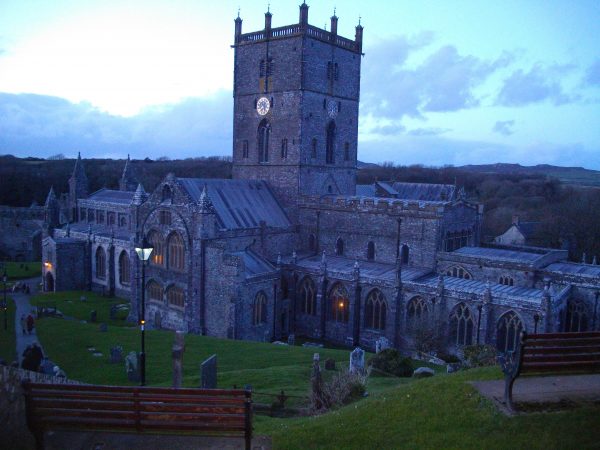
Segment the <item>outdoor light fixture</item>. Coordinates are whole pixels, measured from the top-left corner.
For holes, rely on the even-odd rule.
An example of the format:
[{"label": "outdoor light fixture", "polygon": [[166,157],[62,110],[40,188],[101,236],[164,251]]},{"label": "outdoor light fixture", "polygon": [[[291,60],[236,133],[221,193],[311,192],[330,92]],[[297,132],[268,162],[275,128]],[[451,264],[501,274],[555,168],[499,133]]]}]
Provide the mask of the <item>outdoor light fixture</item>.
[{"label": "outdoor light fixture", "polygon": [[153,248],[148,242],[146,238],[144,237],[141,244],[135,247],[136,254],[141,262],[142,269],[141,286],[141,313],[139,317],[139,322],[141,333],[141,342],[140,365],[140,385],[145,386],[145,266],[151,255]]},{"label": "outdoor light fixture", "polygon": [[52,266],[51,262],[47,261],[44,264],[47,269],[51,269],[52,267]]}]

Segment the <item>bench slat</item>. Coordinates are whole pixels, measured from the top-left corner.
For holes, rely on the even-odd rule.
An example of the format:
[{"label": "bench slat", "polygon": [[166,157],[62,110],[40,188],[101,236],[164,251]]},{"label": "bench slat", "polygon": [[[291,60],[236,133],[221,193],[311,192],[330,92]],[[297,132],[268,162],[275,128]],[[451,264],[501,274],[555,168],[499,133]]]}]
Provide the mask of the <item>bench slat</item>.
[{"label": "bench slat", "polygon": [[591,331],[587,332],[567,332],[549,333],[527,334],[527,340],[543,339],[556,338],[560,339],[575,338],[581,338],[600,337],[600,331]]},{"label": "bench slat", "polygon": [[530,347],[528,346],[524,347],[522,352],[524,356],[531,354],[559,354],[582,353],[600,353],[600,344],[598,345],[587,345],[583,346],[579,345],[569,346],[559,346],[537,347]]},{"label": "bench slat", "polygon": [[549,354],[541,355],[525,355],[523,358],[523,364],[527,365],[531,363],[547,363],[560,362],[576,364],[583,361],[596,361],[600,362],[600,353],[594,354],[579,353],[577,354],[559,354],[547,355]]},{"label": "bench slat", "polygon": [[48,384],[40,383],[28,383],[29,388],[32,392],[38,389],[41,390],[93,392],[98,392],[121,393],[129,395],[146,393],[149,394],[170,394],[176,396],[185,396],[204,395],[212,397],[224,396],[227,397],[244,397],[247,391],[240,389],[210,389],[188,388],[170,388],[129,386],[111,386],[89,385]]},{"label": "bench slat", "polygon": [[521,370],[523,372],[549,372],[553,371],[568,372],[572,371],[574,372],[594,370],[600,370],[600,361],[596,360],[597,361],[559,362],[549,362],[523,363]]},{"label": "bench slat", "polygon": [[128,403],[132,404],[137,403],[178,403],[225,406],[230,405],[241,407],[244,405],[244,400],[239,398],[214,397],[200,396],[187,397],[179,396],[160,396],[156,395],[135,397],[131,396],[100,394],[94,394],[90,395],[77,392],[72,393],[68,392],[55,393],[49,391],[45,392],[35,392],[30,395],[34,401],[43,399],[50,400],[70,399],[83,401],[98,402],[112,401]]},{"label": "bench slat", "polygon": [[555,338],[551,339],[538,339],[532,340],[526,339],[524,346],[525,348],[534,347],[543,347],[554,346],[558,347],[581,346],[595,346],[600,345],[600,338],[578,338],[558,339]]}]

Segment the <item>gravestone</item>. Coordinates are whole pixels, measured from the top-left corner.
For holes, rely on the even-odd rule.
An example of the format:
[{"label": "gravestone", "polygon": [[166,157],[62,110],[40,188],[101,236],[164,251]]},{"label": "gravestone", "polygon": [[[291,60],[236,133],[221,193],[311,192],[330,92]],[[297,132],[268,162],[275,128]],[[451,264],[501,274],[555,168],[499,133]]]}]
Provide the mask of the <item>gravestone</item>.
[{"label": "gravestone", "polygon": [[115,346],[110,348],[110,363],[121,363],[123,360],[123,350],[122,346]]},{"label": "gravestone", "polygon": [[391,348],[391,344],[387,338],[385,337],[380,337],[380,338],[376,340],[376,353],[380,353],[382,351],[386,349]]},{"label": "gravestone", "polygon": [[109,314],[110,320],[116,320],[118,310],[116,305],[112,305],[110,308],[110,310]]},{"label": "gravestone", "polygon": [[106,332],[108,331],[108,327],[106,323],[101,323],[99,326],[99,331],[102,332]]},{"label": "gravestone", "polygon": [[415,369],[412,376],[416,378],[421,378],[434,376],[436,372],[432,369],[428,367],[420,367],[416,369]]},{"label": "gravestone", "polygon": [[364,356],[365,352],[360,347],[356,347],[350,354],[350,360],[349,371],[352,373],[360,373],[364,372]]},{"label": "gravestone", "polygon": [[331,358],[329,358],[325,360],[325,370],[336,370],[335,364],[335,360]]},{"label": "gravestone", "polygon": [[217,355],[215,354],[202,362],[201,367],[201,388],[209,389],[213,389],[217,388]]},{"label": "gravestone", "polygon": [[173,372],[173,387],[178,388],[182,387],[183,369],[183,355],[185,348],[184,337],[184,333],[181,331],[176,331],[175,335],[175,339],[172,348]]},{"label": "gravestone", "polygon": [[323,391],[323,381],[320,367],[319,363],[320,359],[319,353],[314,353],[313,358],[313,364],[311,374],[311,398],[312,408],[317,411],[321,410],[325,407]]},{"label": "gravestone", "polygon": [[139,359],[139,355],[135,351],[131,351],[125,359],[125,363],[128,380],[134,382],[139,382],[141,378],[140,369]]},{"label": "gravestone", "polygon": [[97,320],[97,312],[96,310],[92,310],[90,313],[90,322],[95,323]]},{"label": "gravestone", "polygon": [[288,344],[288,345],[292,346],[295,345],[295,333],[294,335],[293,333],[289,335],[287,340]]},{"label": "gravestone", "polygon": [[44,357],[39,367],[39,372],[48,375],[54,375],[54,370],[55,364],[52,362],[46,357]]}]

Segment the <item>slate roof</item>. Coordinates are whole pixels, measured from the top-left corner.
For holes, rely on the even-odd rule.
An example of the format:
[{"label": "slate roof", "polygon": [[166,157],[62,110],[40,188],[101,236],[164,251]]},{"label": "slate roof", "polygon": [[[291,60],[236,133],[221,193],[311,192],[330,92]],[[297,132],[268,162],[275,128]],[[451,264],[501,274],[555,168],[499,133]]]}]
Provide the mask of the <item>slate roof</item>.
[{"label": "slate roof", "polygon": [[[539,289],[504,285],[491,282],[490,286],[492,297],[516,297],[527,300],[534,301],[541,301],[543,294],[543,290]],[[445,276],[443,279],[445,289],[455,290],[469,293],[482,294],[487,289],[487,283],[483,281],[470,280],[454,277]],[[415,283],[422,284],[432,287],[438,287],[439,277],[437,274],[429,274],[415,281]]]},{"label": "slate roof", "polygon": [[515,249],[504,249],[481,247],[463,247],[452,252],[452,254],[501,261],[505,261],[527,263],[532,263],[538,259],[543,257],[544,253],[537,253],[517,250]]},{"label": "slate roof", "polygon": [[194,201],[198,202],[205,184],[208,195],[213,205],[223,227],[227,229],[238,229],[258,227],[263,220],[267,226],[286,228],[292,226],[286,214],[275,198],[266,181],[247,180],[178,178],[177,180]]},{"label": "slate roof", "polygon": [[374,185],[356,185],[356,195],[359,196],[370,197],[374,197],[375,195],[375,189]]},{"label": "slate roof", "polygon": [[251,277],[271,273],[277,269],[274,266],[254,252],[248,250],[243,251],[235,252],[230,253],[241,258],[244,264],[246,277]]},{"label": "slate roof", "polygon": [[568,262],[561,262],[548,265],[544,270],[565,274],[580,275],[588,277],[600,277],[600,266],[595,265],[583,264]]},{"label": "slate roof", "polygon": [[397,198],[409,200],[432,201],[448,202],[454,200],[456,188],[454,185],[442,184],[416,183],[396,182],[391,186],[397,193]]},{"label": "slate roof", "polygon": [[103,188],[90,195],[87,200],[124,205],[130,205],[133,199],[134,192],[117,190],[111,190]]},{"label": "slate roof", "polygon": [[519,222],[518,224],[514,224],[525,238],[529,239],[533,237],[540,226],[542,222]]}]

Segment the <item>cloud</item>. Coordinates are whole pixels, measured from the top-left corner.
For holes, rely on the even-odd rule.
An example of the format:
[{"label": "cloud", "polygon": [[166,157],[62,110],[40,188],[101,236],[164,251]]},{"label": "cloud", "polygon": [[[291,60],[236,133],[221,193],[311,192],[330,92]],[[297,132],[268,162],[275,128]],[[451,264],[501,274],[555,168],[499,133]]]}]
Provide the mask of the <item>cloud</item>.
[{"label": "cloud", "polygon": [[420,128],[414,129],[409,131],[408,134],[412,136],[435,136],[447,133],[453,130],[446,128],[439,128],[431,127],[429,128]]},{"label": "cloud", "polygon": [[513,127],[516,121],[512,120],[508,120],[506,121],[497,121],[491,131],[507,136],[514,134]]},{"label": "cloud", "polygon": [[600,87],[600,58],[598,58],[588,69],[586,74],[585,79],[586,84]]},{"label": "cloud", "polygon": [[150,156],[165,155],[176,158],[230,154],[232,129],[231,121],[232,99],[229,92],[220,92],[214,96],[203,98],[189,98],[179,103],[147,109],[137,116],[126,118],[105,113],[86,103],[75,104],[61,98],[30,94],[12,94],[0,93],[0,153],[9,153],[18,156],[34,155],[43,157],[58,153],[72,155],[79,150],[87,156],[126,155],[130,153],[135,159]]},{"label": "cloud", "polygon": [[532,67],[530,71],[526,72],[521,69],[514,71],[509,77],[505,79],[497,99],[497,104],[504,106],[521,106],[546,101],[550,101],[556,105],[560,105],[574,101],[578,98],[565,94],[560,82],[555,79],[561,76],[573,69],[573,66],[556,66],[545,68],[538,64]]},{"label": "cloud", "polygon": [[449,45],[438,48],[432,52],[418,65],[410,64],[410,56],[431,45],[431,39],[412,40],[405,37],[398,37],[393,40],[383,41],[372,46],[370,61],[365,61],[363,77],[363,108],[367,112],[379,117],[392,118],[401,118],[405,116],[420,118],[427,112],[447,112],[475,107],[480,103],[473,91],[497,70],[510,64],[514,57],[506,52],[494,60],[485,60],[469,55],[461,55],[455,47]]}]

